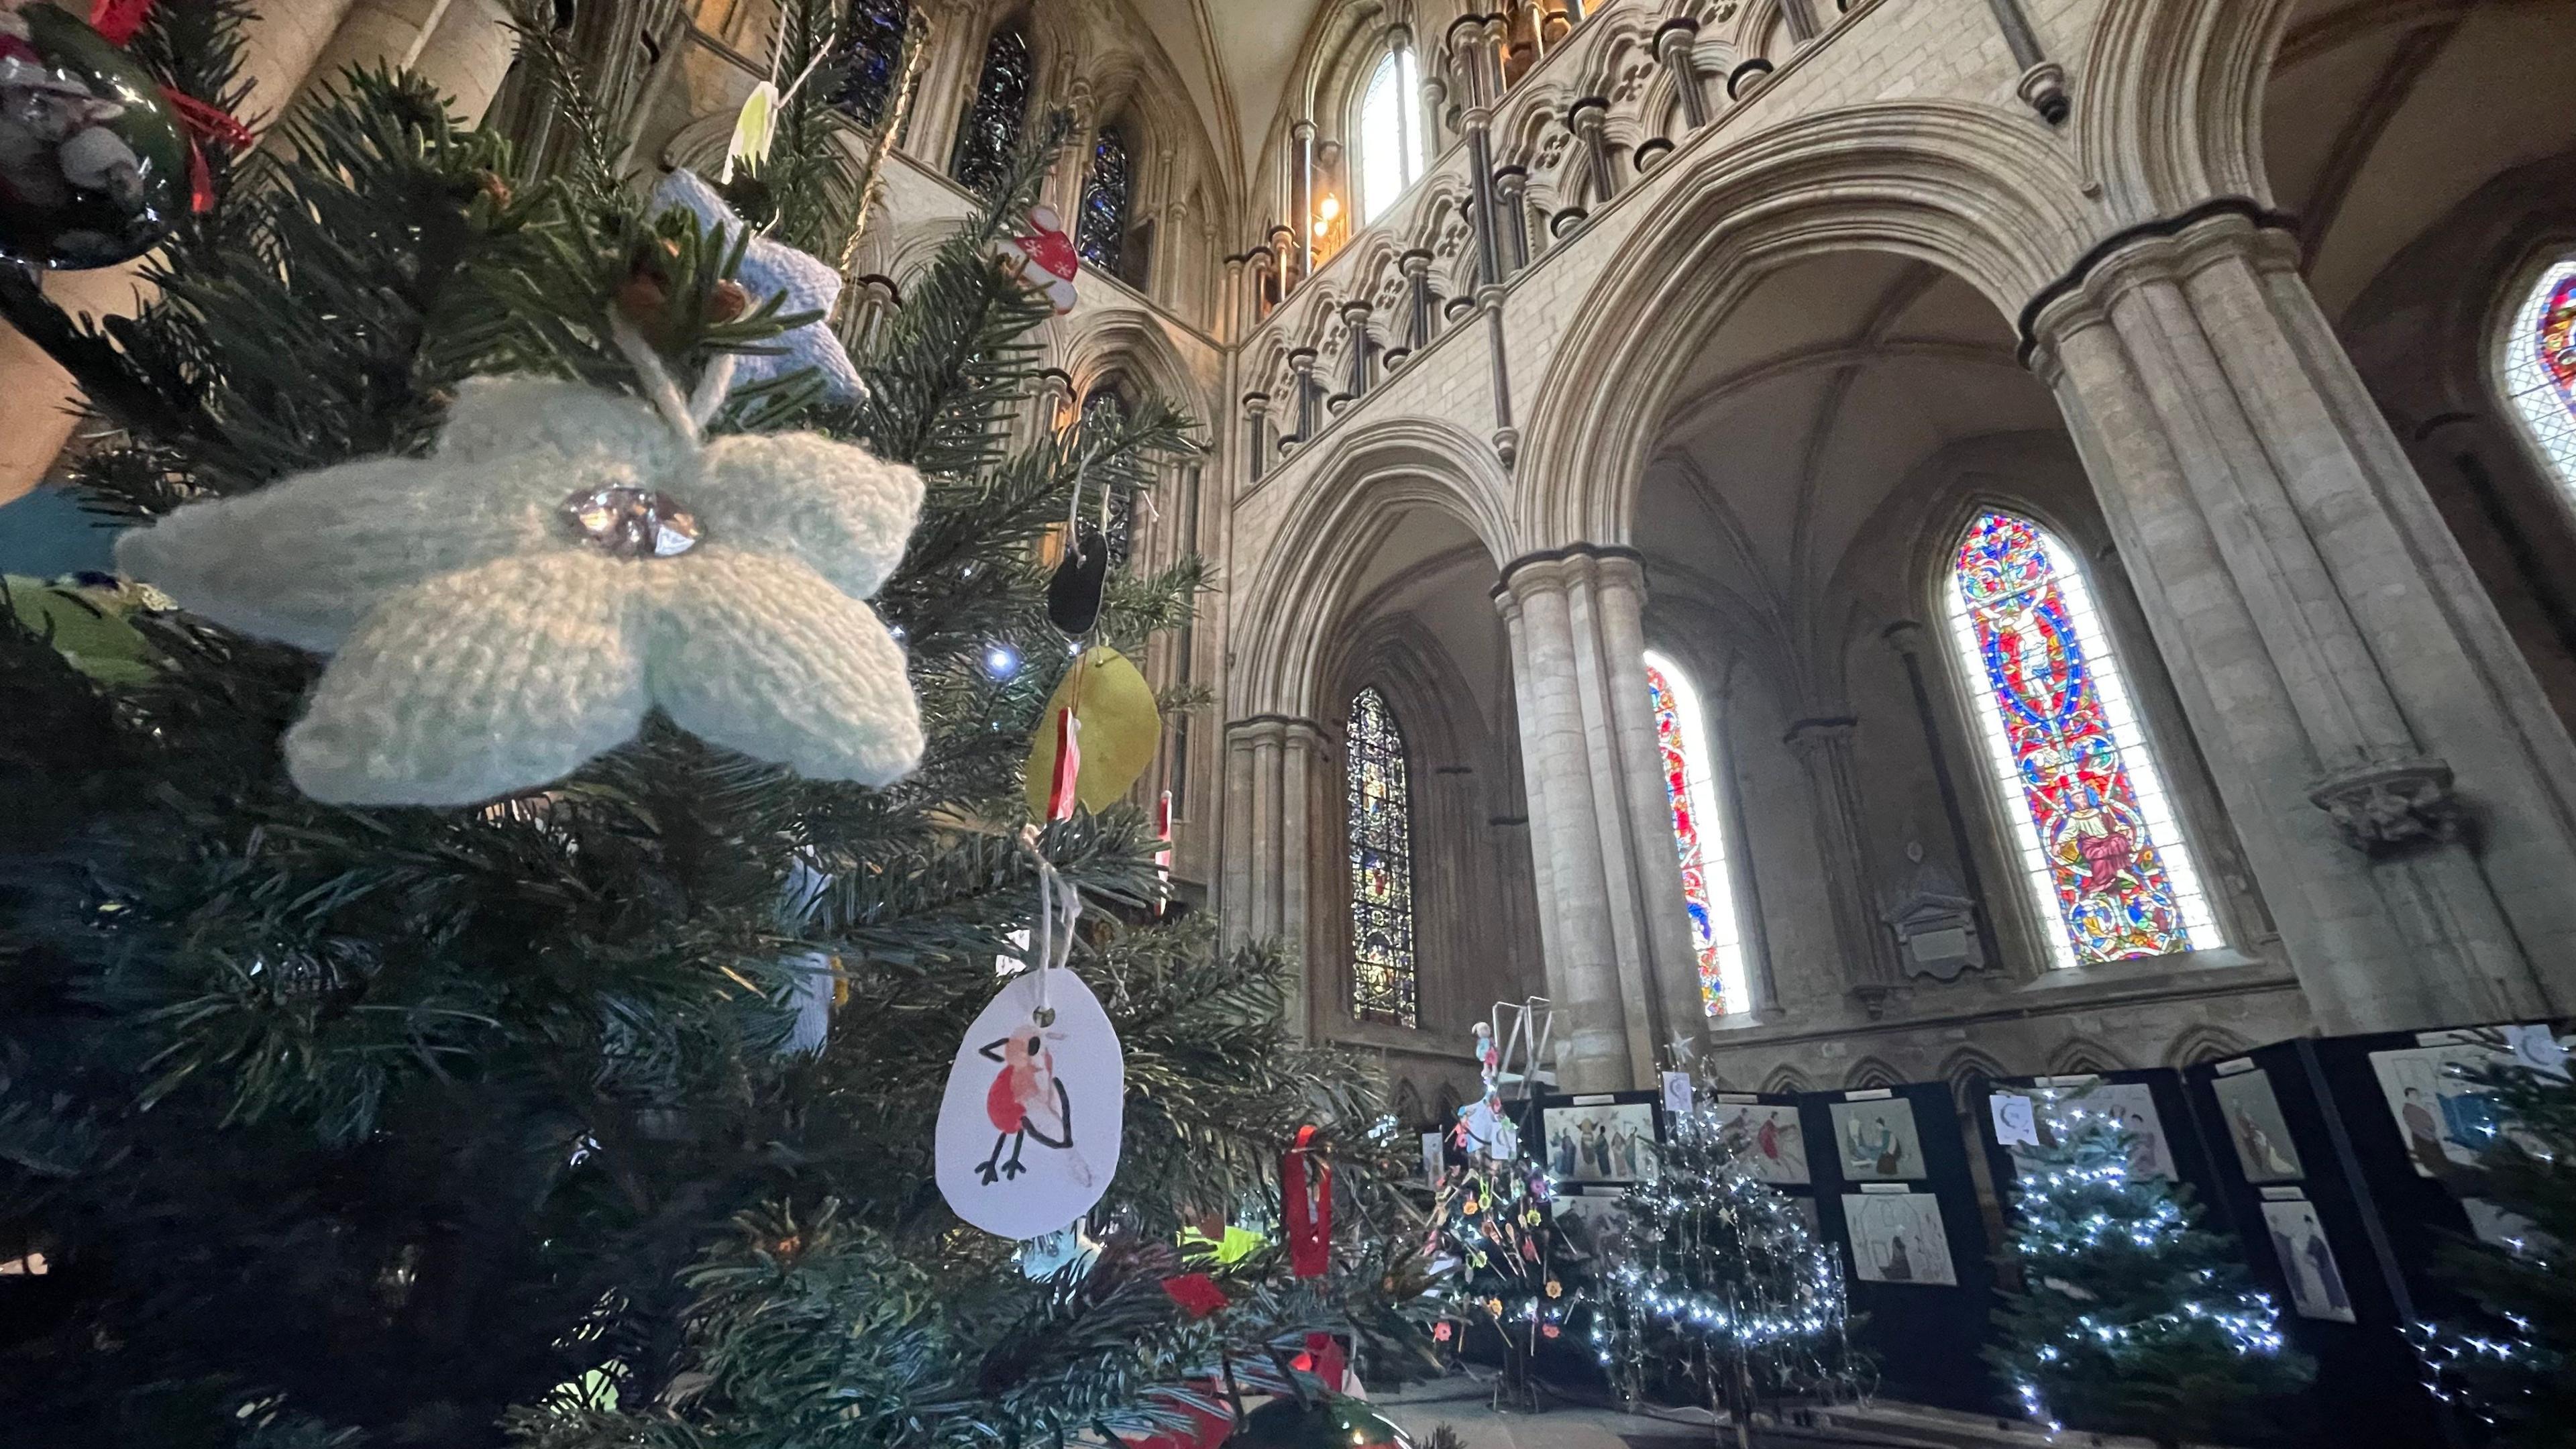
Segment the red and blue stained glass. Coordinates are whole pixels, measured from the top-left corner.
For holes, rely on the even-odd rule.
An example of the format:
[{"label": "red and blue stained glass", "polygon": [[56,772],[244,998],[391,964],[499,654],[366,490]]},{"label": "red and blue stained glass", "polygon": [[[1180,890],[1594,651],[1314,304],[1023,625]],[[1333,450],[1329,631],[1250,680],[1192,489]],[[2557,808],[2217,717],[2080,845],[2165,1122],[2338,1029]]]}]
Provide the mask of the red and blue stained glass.
[{"label": "red and blue stained glass", "polygon": [[1650,664],[1646,671],[1678,851],[1684,894],[1705,1010],[1711,1016],[1729,1013],[1718,909],[1711,892],[1710,865],[1712,852],[1706,846],[1691,789],[1690,744],[1676,692],[1661,670]]},{"label": "red and blue stained glass", "polygon": [[1956,584],[2002,727],[2002,734],[2075,957],[2085,963],[2174,953],[2192,949],[2178,890],[2154,839],[2050,551],[2050,539],[2030,519],[1989,511],[1970,528],[1956,557]]},{"label": "red and blue stained glass", "polygon": [[1417,991],[1410,851],[1409,777],[1402,734],[1381,693],[1366,687],[1352,700],[1347,721],[1346,764],[1353,969],[1353,1010],[1357,1019],[1417,1026]]},{"label": "red and blue stained glass", "polygon": [[2504,349],[2504,389],[2551,473],[2576,503],[2576,256],[2562,256],[2536,278],[2508,326]]},{"label": "red and blue stained glass", "polygon": [[2537,351],[2542,366],[2563,408],[2576,415],[2576,271],[2570,271],[2549,291],[2539,319]]}]

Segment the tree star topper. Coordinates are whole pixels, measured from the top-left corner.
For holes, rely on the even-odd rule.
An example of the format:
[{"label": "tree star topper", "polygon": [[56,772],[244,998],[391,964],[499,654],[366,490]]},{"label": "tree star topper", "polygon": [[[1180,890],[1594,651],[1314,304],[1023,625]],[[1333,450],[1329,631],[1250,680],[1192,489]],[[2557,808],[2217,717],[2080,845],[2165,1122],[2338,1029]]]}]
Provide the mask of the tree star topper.
[{"label": "tree star topper", "polygon": [[[828,401],[850,403],[864,395],[865,387],[828,320],[844,284],[838,272],[815,256],[754,233],[747,245],[736,277],[756,306],[774,296],[781,297],[781,314],[819,313],[821,318],[792,328],[760,344],[767,352],[740,355],[733,378],[737,385],[756,383],[811,367],[821,379]],[[690,212],[701,225],[720,232],[723,244],[729,247],[746,223],[711,185],[687,169],[670,172],[656,187],[652,201],[657,208],[680,207]]]},{"label": "tree star topper", "polygon": [[193,503],[118,541],[119,566],[225,627],[335,655],[284,743],[290,775],[315,799],[354,804],[461,805],[544,785],[632,737],[650,707],[706,739],[817,778],[886,784],[915,766],[925,742],[902,651],[867,603],[900,558],[922,500],[918,474],[817,434],[733,435],[704,444],[643,401],[574,383],[526,376],[467,379],[428,458],[372,457],[303,474],[238,497]]}]

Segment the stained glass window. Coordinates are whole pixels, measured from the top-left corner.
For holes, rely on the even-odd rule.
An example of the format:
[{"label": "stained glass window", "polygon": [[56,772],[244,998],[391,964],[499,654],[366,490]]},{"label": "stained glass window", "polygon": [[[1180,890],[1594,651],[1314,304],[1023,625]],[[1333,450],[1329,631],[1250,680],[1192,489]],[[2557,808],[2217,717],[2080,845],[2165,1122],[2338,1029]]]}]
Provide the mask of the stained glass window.
[{"label": "stained glass window", "polygon": [[894,88],[909,16],[909,0],[852,0],[841,36],[840,63],[847,67],[847,78],[835,103],[860,124],[873,127],[884,113]]},{"label": "stained glass window", "polygon": [[1381,693],[1366,687],[1352,700],[1349,711],[1346,766],[1353,964],[1353,1011],[1358,1018],[1412,1027],[1418,1025],[1410,847],[1409,779],[1403,736]]},{"label": "stained glass window", "polygon": [[1413,51],[1399,46],[1382,58],[1363,92],[1358,124],[1361,217],[1364,223],[1373,221],[1419,177],[1425,164],[1419,97],[1419,80]]},{"label": "stained glass window", "polygon": [[2538,451],[2572,503],[2576,503],[2576,256],[2567,256],[2543,270],[2509,323],[2503,350],[2503,380],[2506,393]]},{"label": "stained glass window", "polygon": [[1086,263],[1110,274],[1121,276],[1126,246],[1131,189],[1131,158],[1124,132],[1116,126],[1104,126],[1095,138],[1077,225],[1076,250]]},{"label": "stained glass window", "polygon": [[1686,678],[1666,660],[1650,652],[1645,667],[1682,876],[1684,905],[1687,910],[1705,1012],[1712,1017],[1747,1010],[1751,1003],[1745,948],[1732,894],[1711,741],[1696,696]]},{"label": "stained glass window", "polygon": [[1026,32],[1015,25],[996,32],[988,43],[978,82],[959,133],[950,173],[962,184],[979,193],[988,193],[1003,182],[1010,159],[1020,143],[1033,88],[1033,58]]},{"label": "stained glass window", "polygon": [[[1133,489],[1123,484],[1110,482],[1102,511],[1091,513],[1091,520],[1102,527],[1109,549],[1110,566],[1114,569],[1125,567],[1133,551],[1135,502]],[[1123,426],[1128,415],[1127,404],[1116,383],[1105,381],[1094,386],[1082,403],[1082,421],[1086,432],[1094,428],[1113,429]],[[1104,481],[1094,476],[1090,483],[1098,486]]]},{"label": "stained glass window", "polygon": [[1969,682],[2003,813],[2010,819],[2024,871],[2043,919],[2059,927],[2051,946],[2061,967],[2167,954],[2220,944],[2218,927],[2085,578],[2065,545],[2032,519],[1992,510],[1972,523],[1956,553],[1948,600],[1949,619],[1964,674]]}]

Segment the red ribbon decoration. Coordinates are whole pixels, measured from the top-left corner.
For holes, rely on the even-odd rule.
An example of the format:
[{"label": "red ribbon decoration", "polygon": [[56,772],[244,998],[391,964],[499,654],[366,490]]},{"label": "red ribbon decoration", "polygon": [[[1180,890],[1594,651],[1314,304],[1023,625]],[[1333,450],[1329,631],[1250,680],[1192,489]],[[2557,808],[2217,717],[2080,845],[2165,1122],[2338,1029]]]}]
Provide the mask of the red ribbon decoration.
[{"label": "red ribbon decoration", "polygon": [[1332,1211],[1332,1170],[1329,1162],[1317,1158],[1314,1170],[1315,1191],[1310,1197],[1308,1163],[1317,1129],[1311,1124],[1300,1128],[1294,1145],[1282,1158],[1283,1216],[1293,1277],[1304,1278],[1320,1277],[1328,1270]]},{"label": "red ribbon decoration", "polygon": [[111,45],[122,49],[140,29],[152,11],[154,0],[95,0],[90,9],[89,26]]},{"label": "red ribbon decoration", "polygon": [[1204,1318],[1228,1306],[1230,1300],[1210,1276],[1204,1273],[1189,1273],[1162,1279],[1160,1285],[1168,1297],[1192,1318]]},{"label": "red ribbon decoration", "polygon": [[1057,747],[1048,800],[1048,818],[1050,822],[1069,820],[1074,814],[1081,763],[1076,715],[1073,707],[1059,710],[1056,721]]}]

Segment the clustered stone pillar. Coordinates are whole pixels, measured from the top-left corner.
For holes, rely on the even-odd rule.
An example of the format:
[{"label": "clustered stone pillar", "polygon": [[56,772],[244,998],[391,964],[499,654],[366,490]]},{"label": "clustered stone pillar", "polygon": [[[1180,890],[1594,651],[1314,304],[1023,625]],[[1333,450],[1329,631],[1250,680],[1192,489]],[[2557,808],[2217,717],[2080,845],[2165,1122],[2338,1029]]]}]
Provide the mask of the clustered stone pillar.
[{"label": "clustered stone pillar", "polygon": [[1643,572],[1633,551],[1580,547],[1526,557],[1509,567],[1494,593],[1510,640],[1549,993],[1559,1013],[1560,1088],[1578,1093],[1651,1085],[1668,1041],[1696,1038],[1702,1024],[1697,979],[1643,665]]},{"label": "clustered stone pillar", "polygon": [[[1265,714],[1237,721],[1228,726],[1225,771],[1225,853],[1221,881],[1224,942],[1229,949],[1255,941],[1282,940],[1296,958],[1304,961],[1314,846],[1310,843],[1318,782],[1328,777],[1324,732],[1313,720]],[[1290,1014],[1301,1026],[1309,1020],[1310,1003]]]},{"label": "clustered stone pillar", "polygon": [[2352,1032],[2564,1014],[2576,1001],[2576,752],[2299,274],[2297,240],[2226,203],[2113,248],[2043,298],[2031,325],[2035,368],[2059,395],[2126,563],[2309,1001],[2326,1031]]},{"label": "clustered stone pillar", "polygon": [[1477,302],[1486,317],[1491,370],[1496,452],[1507,467],[1517,452],[1518,433],[1513,424],[1503,323],[1504,275],[1497,222],[1498,210],[1490,132],[1493,107],[1502,87],[1498,58],[1508,35],[1506,17],[1467,15],[1454,22],[1447,35],[1454,70],[1464,91],[1460,122],[1467,140],[1478,273]]},{"label": "clustered stone pillar", "polygon": [[1815,0],[1781,0],[1781,14],[1787,25],[1793,41],[1802,45],[1816,38],[1821,29],[1813,5]]},{"label": "clustered stone pillar", "polygon": [[1678,16],[1664,22],[1654,33],[1653,44],[1655,53],[1671,77],[1681,105],[1686,129],[1694,132],[1709,121],[1708,106],[1694,54],[1699,28],[1698,22],[1689,16]]}]

